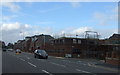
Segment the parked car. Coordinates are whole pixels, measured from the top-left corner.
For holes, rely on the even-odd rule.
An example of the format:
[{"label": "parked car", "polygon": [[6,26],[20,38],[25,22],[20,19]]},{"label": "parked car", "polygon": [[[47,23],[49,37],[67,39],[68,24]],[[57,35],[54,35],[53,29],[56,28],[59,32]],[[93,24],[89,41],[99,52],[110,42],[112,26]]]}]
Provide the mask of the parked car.
[{"label": "parked car", "polygon": [[20,49],[16,49],[15,53],[21,53],[21,50]]},{"label": "parked car", "polygon": [[7,51],[13,52],[15,50],[11,49],[7,49]]},{"label": "parked car", "polygon": [[45,50],[42,50],[38,49],[34,51],[34,57],[37,58],[41,58],[48,59],[48,55]]},{"label": "parked car", "polygon": [[7,51],[6,48],[2,48],[2,51],[5,52]]}]

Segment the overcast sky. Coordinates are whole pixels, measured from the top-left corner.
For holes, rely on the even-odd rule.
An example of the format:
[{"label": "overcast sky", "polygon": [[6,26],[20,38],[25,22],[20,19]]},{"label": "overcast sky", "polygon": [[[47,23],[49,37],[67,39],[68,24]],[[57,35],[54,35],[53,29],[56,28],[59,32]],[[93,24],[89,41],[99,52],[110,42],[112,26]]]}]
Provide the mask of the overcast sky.
[{"label": "overcast sky", "polygon": [[75,36],[76,34],[80,36],[77,37],[84,37],[84,32],[88,30],[95,31],[99,32],[100,38],[107,38],[111,36],[113,34],[118,32],[118,19],[117,21],[118,15],[118,3],[116,2],[5,2],[0,5],[2,12],[2,13],[0,16],[2,16],[1,23],[2,24],[0,27],[3,29],[0,29],[0,32],[2,32],[2,38],[0,38],[0,39],[5,41],[6,43],[10,42],[14,42],[20,39],[24,39],[22,38],[26,36],[31,36],[41,34],[49,34],[55,36],[61,36],[65,33],[66,36]]}]

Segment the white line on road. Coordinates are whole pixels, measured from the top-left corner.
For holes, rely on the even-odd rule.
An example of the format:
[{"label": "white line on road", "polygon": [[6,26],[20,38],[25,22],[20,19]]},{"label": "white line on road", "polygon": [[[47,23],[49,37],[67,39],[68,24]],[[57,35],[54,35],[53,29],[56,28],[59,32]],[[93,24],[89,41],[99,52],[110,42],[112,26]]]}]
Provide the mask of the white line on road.
[{"label": "white line on road", "polygon": [[88,66],[92,66],[89,62],[88,65]]},{"label": "white line on road", "polygon": [[91,72],[85,71],[81,71],[85,73],[89,73]]},{"label": "white line on road", "polygon": [[43,62],[45,62],[45,60],[41,59],[36,59]]},{"label": "white line on road", "polygon": [[80,71],[86,73],[90,73],[90,72],[77,69],[75,70]]},{"label": "white line on road", "polygon": [[49,63],[59,66],[65,67],[67,66],[59,64],[52,62]]},{"label": "white line on road", "polygon": [[78,71],[82,71],[83,70],[75,69]]},{"label": "white line on road", "polygon": [[44,72],[50,75],[53,75],[51,74],[47,71],[45,70],[41,70]]},{"label": "white line on road", "polygon": [[27,63],[34,67],[38,67],[37,66],[29,62]]},{"label": "white line on road", "polygon": [[24,59],[20,58],[20,60],[25,61]]},{"label": "white line on road", "polygon": [[86,65],[88,64],[84,64],[82,65]]},{"label": "white line on road", "polygon": [[29,59],[31,58],[27,57],[25,58]]},{"label": "white line on road", "polygon": [[77,62],[81,62],[83,61],[79,61]]}]

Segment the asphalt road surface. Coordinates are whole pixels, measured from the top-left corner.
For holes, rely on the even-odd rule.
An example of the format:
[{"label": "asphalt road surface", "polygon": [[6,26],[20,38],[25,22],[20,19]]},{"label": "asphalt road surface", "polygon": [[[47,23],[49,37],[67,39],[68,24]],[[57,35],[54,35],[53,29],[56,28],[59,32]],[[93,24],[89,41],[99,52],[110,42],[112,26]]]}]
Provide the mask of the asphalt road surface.
[{"label": "asphalt road surface", "polygon": [[71,75],[79,74],[77,75],[84,74],[94,75],[103,74],[108,74],[108,75],[112,74],[114,75],[118,73],[118,69],[116,69],[105,67],[94,65],[98,63],[102,63],[103,62],[92,60],[86,60],[71,58],[67,58],[57,57],[49,56],[48,59],[38,59],[33,57],[35,56],[31,53],[27,53],[23,52],[20,54],[15,54],[15,52],[11,52],[7,51],[8,52],[3,52],[2,55],[2,71],[3,75],[6,74],[14,74],[19,73],[23,74],[21,73],[28,74],[26,73],[33,74],[37,74],[41,75],[45,74],[48,75],[65,74],[65,75],[68,74],[73,74]]}]

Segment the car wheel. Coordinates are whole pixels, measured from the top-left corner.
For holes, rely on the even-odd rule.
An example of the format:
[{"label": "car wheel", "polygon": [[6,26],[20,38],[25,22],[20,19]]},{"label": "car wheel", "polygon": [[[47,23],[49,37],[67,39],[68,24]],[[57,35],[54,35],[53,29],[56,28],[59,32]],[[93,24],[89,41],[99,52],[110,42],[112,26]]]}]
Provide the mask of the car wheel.
[{"label": "car wheel", "polygon": [[34,55],[34,58],[36,58],[36,55]]},{"label": "car wheel", "polygon": [[36,54],[36,58],[39,58],[38,54],[37,56]]},{"label": "car wheel", "polygon": [[48,59],[47,55],[46,58],[47,59]]}]

